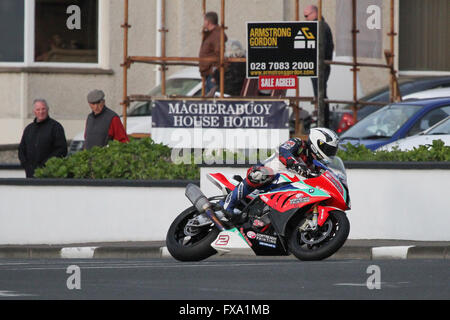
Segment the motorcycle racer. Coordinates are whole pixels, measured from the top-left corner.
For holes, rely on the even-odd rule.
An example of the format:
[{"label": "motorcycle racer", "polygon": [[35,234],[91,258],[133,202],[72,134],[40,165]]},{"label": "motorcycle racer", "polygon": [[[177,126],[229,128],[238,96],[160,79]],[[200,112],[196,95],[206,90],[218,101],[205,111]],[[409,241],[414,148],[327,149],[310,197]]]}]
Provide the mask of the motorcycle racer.
[{"label": "motorcycle racer", "polygon": [[278,150],[275,154],[264,161],[261,165],[257,165],[250,167],[244,180],[237,185],[231,193],[229,193],[222,205],[226,215],[234,222],[242,221],[241,211],[235,208],[236,204],[256,189],[266,191],[283,171],[292,171],[299,174],[304,177],[308,177],[312,173],[318,171],[312,160],[323,160],[327,161],[337,154],[339,138],[335,132],[326,128],[312,128],[306,141],[296,137],[292,138],[281,144]]}]

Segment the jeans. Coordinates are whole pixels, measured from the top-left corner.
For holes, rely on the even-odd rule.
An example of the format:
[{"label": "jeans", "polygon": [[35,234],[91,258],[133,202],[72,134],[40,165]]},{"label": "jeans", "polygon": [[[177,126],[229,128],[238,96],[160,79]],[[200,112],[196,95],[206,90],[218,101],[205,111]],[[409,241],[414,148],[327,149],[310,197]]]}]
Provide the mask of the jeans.
[{"label": "jeans", "polygon": [[212,75],[208,75],[205,80],[205,94],[209,94],[208,93],[214,86],[215,88],[215,83],[213,82],[213,78],[214,79]]}]

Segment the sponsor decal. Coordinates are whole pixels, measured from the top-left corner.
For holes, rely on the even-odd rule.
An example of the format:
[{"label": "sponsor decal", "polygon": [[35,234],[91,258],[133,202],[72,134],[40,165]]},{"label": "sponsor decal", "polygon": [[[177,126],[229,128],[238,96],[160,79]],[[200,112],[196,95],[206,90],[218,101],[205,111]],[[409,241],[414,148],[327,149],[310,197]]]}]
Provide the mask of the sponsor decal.
[{"label": "sponsor decal", "polygon": [[309,202],[310,201],[310,197],[304,196],[301,194],[297,194],[295,197],[295,198],[290,199],[290,204],[293,205],[303,203]]},{"label": "sponsor decal", "polygon": [[256,239],[260,241],[262,241],[268,243],[276,244],[277,240],[277,238],[272,236],[267,235],[258,233],[257,235],[256,233]]},{"label": "sponsor decal", "polygon": [[267,243],[259,241],[258,243],[260,244],[258,245],[270,247],[272,248],[276,248],[276,244]]},{"label": "sponsor decal", "polygon": [[219,235],[218,239],[215,241],[215,245],[220,246],[224,246],[228,245],[229,239],[230,241],[230,236],[228,235]]},{"label": "sponsor decal", "polygon": [[252,244],[248,238],[245,234],[243,228],[240,228],[240,233],[243,237],[249,246],[252,247]]},{"label": "sponsor decal", "polygon": [[256,233],[252,231],[248,231],[250,232],[247,232],[247,237],[251,239],[255,239],[256,237]]},{"label": "sponsor decal", "polygon": [[263,227],[265,225],[264,222],[260,221],[262,220],[255,219],[253,223],[253,226],[256,227]]},{"label": "sponsor decal", "polygon": [[339,182],[328,172],[326,172],[325,175],[335,186],[340,193],[343,194],[344,192],[344,191],[341,186],[340,182]]},{"label": "sponsor decal", "polygon": [[281,147],[283,148],[290,149],[295,145],[295,142],[290,140],[286,141]]}]

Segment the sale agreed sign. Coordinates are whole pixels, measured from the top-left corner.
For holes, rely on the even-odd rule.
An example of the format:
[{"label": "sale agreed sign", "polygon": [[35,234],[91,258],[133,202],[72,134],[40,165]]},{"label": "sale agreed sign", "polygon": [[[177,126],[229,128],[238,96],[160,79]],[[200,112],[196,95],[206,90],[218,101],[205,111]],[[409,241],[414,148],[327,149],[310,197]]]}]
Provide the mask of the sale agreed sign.
[{"label": "sale agreed sign", "polygon": [[257,78],[261,76],[286,76],[309,77],[317,77],[318,73],[318,23],[315,21],[309,22],[247,22],[247,78]]}]

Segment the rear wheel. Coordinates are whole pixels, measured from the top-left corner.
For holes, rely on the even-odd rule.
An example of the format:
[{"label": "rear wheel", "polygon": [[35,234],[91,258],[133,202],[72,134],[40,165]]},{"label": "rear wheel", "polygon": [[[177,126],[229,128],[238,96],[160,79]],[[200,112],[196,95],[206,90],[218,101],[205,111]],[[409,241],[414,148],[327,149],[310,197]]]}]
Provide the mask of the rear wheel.
[{"label": "rear wheel", "polygon": [[200,227],[188,226],[188,222],[199,214],[195,207],[190,207],[184,211],[174,220],[169,229],[166,238],[166,243],[169,253],[176,259],[180,261],[198,261],[203,260],[215,254],[217,252],[210,245],[217,237],[220,231],[212,224]]},{"label": "rear wheel", "polygon": [[304,261],[321,260],[329,257],[342,247],[348,236],[350,229],[350,224],[344,211],[331,211],[329,217],[322,227],[318,227],[317,230],[311,230],[301,231],[299,227],[303,225],[305,219],[303,219],[294,227],[292,232],[288,237],[288,243],[289,251],[299,259]]}]

